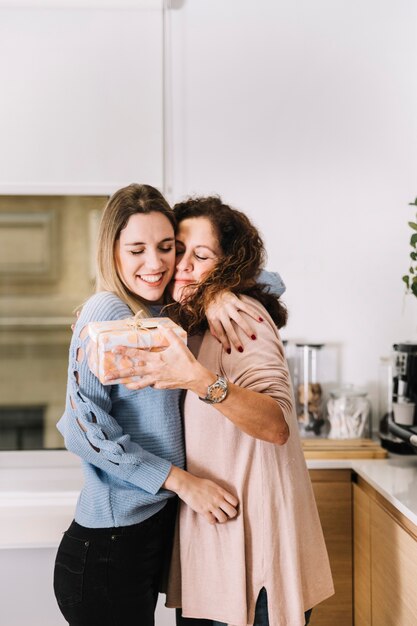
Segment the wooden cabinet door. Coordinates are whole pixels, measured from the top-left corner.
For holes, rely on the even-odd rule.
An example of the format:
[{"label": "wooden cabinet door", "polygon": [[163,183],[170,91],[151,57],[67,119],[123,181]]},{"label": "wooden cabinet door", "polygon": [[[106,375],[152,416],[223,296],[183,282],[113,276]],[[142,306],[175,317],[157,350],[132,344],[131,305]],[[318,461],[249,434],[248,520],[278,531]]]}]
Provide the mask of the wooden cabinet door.
[{"label": "wooden cabinet door", "polygon": [[352,626],[353,622],[352,585],[352,497],[351,470],[310,470],[310,474],[330,561],[335,587],[335,595],[314,608],[311,622],[313,626]]},{"label": "wooden cabinet door", "polygon": [[417,538],[402,526],[377,502],[371,499],[371,552],[372,556],[371,573],[372,626],[417,626]]}]

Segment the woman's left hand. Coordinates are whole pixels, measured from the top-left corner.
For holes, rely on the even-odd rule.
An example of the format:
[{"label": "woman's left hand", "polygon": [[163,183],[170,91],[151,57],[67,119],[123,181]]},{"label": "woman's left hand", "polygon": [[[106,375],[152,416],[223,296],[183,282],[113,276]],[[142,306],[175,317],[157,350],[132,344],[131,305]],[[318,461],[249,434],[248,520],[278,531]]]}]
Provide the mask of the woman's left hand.
[{"label": "woman's left hand", "polygon": [[[201,373],[202,367],[187,347],[175,334],[171,329],[162,329],[169,343],[169,347],[159,352],[153,352],[137,348],[129,348],[122,346],[115,347],[114,351],[129,358],[135,358],[139,365],[123,370],[119,370],[112,375],[107,377],[108,383],[113,379],[122,379],[120,382],[130,389],[136,390],[151,386],[157,389],[172,389],[176,388],[191,389]],[[134,382],[130,381],[132,376],[140,376],[141,380]]]}]

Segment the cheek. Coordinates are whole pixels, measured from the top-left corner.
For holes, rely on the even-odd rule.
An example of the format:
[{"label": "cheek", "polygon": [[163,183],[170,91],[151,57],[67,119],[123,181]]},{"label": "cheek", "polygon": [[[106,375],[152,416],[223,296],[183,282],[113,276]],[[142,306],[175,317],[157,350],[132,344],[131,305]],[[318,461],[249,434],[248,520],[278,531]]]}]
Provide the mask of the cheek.
[{"label": "cheek", "polygon": [[120,275],[127,279],[131,276],[132,272],[136,272],[141,264],[139,256],[134,256],[126,253],[122,253],[118,255],[117,264],[118,270]]},{"label": "cheek", "polygon": [[196,279],[199,283],[200,282],[210,273],[215,266],[215,262],[208,262],[204,264],[204,267],[199,267],[197,271],[195,271]]},{"label": "cheek", "polygon": [[176,265],[176,254],[175,249],[169,254],[167,254],[165,259],[167,267],[168,267],[171,274],[174,272]]}]

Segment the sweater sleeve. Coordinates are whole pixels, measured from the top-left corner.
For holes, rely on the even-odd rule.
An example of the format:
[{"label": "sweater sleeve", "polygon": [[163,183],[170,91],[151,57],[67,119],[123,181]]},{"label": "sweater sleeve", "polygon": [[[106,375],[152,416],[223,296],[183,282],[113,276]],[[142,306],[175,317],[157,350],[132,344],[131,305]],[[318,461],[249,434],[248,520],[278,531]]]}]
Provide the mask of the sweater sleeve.
[{"label": "sweater sleeve", "polygon": [[292,386],[283,345],[276,327],[266,310],[258,301],[244,295],[244,300],[250,302],[265,321],[257,326],[257,338],[254,342],[236,328],[244,349],[242,353],[233,350],[229,356],[224,350],[220,350],[220,368],[222,372],[232,383],[259,393],[264,393],[275,399],[282,409],[285,419],[289,425],[294,420],[294,402]]},{"label": "sweater sleeve", "polygon": [[286,286],[282,278],[279,273],[275,272],[271,272],[266,270],[262,270],[258,276],[257,282],[265,284],[268,288],[270,293],[277,297],[281,297],[286,290]]},{"label": "sweater sleeve", "polygon": [[124,433],[119,423],[112,415],[111,386],[103,386],[89,368],[86,353],[89,340],[87,329],[87,324],[92,321],[98,321],[122,319],[132,315],[131,310],[114,294],[104,292],[95,295],[85,304],[75,327],[70,349],[66,409],[57,426],[64,438],[67,449],[76,454],[84,460],[117,478],[131,483],[152,494],[156,494],[164,483],[171,469],[171,463],[145,450],[138,444],[132,441],[128,433]]}]

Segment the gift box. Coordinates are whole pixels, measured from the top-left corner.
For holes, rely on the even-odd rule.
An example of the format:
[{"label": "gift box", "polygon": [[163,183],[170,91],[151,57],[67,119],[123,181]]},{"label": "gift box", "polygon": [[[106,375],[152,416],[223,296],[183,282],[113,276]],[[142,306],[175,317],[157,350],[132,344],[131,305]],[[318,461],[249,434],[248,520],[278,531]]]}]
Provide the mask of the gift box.
[{"label": "gift box", "polygon": [[[109,381],[105,380],[106,376],[137,366],[141,362],[140,353],[134,356],[114,352],[115,346],[124,346],[128,348],[137,348],[148,351],[160,351],[166,349],[169,344],[161,329],[164,328],[172,330],[186,345],[187,341],[187,333],[170,319],[165,317],[157,318],[138,318],[137,316],[120,320],[96,322],[88,323],[88,332],[90,339],[88,350],[88,361],[90,369],[97,377],[103,385],[111,385],[121,383],[121,378],[114,378]],[[139,381],[139,376],[132,376],[128,379],[123,377],[123,383]]]}]

